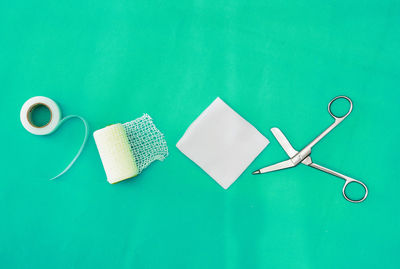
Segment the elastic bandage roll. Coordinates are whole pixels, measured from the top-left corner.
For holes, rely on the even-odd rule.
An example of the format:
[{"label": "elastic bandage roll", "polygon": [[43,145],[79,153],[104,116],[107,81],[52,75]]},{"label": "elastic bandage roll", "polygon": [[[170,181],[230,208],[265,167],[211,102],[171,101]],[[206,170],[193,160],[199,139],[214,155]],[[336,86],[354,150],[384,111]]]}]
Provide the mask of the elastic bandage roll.
[{"label": "elastic bandage roll", "polygon": [[120,125],[120,123],[108,126],[102,129],[95,131],[93,135],[105,170],[108,182],[113,184],[135,176],[139,174],[155,160],[163,161],[168,155],[168,147],[163,134],[157,129],[149,115],[145,114],[142,117]]}]

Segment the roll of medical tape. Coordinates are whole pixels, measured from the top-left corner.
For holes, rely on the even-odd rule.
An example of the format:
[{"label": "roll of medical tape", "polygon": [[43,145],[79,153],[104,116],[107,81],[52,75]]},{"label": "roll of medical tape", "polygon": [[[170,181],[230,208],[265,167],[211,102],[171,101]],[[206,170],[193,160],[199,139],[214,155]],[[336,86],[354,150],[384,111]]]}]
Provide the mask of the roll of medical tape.
[{"label": "roll of medical tape", "polygon": [[[24,103],[20,112],[20,116],[21,122],[24,128],[31,133],[37,135],[46,135],[50,134],[56,130],[59,125],[61,118],[61,112],[58,106],[52,99],[42,96],[37,96],[31,98]],[[50,121],[43,126],[38,126],[33,123],[32,118],[32,113],[38,106],[45,106],[50,112]]]},{"label": "roll of medical tape", "polygon": [[[84,124],[85,128],[85,136],[83,140],[82,144],[79,150],[73,159],[70,163],[61,173],[51,179],[59,178],[59,177],[69,170],[81,153],[86,143],[88,135],[89,128],[87,123],[84,118],[77,115],[70,115],[64,118],[61,118],[61,111],[58,105],[51,99],[47,97],[41,96],[37,96],[29,99],[24,103],[21,109],[20,114],[20,119],[23,126],[26,130],[35,135],[47,135],[52,133],[57,130],[60,125],[67,120],[73,118],[77,118],[81,120]],[[34,123],[32,119],[32,115],[34,110],[40,106],[45,106],[50,112],[50,119],[48,123],[42,126],[39,126]]]}]

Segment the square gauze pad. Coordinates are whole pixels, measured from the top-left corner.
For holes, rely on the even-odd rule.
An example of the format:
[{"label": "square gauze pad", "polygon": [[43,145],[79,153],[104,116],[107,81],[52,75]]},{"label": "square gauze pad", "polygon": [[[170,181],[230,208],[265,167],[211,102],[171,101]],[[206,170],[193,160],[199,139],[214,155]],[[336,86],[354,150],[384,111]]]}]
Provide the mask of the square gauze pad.
[{"label": "square gauze pad", "polygon": [[226,189],[235,181],[268,144],[269,142],[257,129],[239,115],[218,97],[189,127],[176,145],[179,150],[199,166],[219,184]]}]

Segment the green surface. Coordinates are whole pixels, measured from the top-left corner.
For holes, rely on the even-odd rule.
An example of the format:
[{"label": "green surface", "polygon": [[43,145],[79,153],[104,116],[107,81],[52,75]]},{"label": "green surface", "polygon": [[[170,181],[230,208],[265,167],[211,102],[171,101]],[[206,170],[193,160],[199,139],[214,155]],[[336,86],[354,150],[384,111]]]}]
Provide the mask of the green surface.
[{"label": "green surface", "polygon": [[[0,2],[0,67],[2,127],[0,137],[1,158],[0,203],[0,268],[399,268],[400,231],[399,180],[400,48],[400,1],[243,1],[31,1],[4,1]],[[78,120],[71,120],[50,136],[38,137],[25,132],[19,121],[19,110],[26,99],[38,95],[48,96],[57,102],[65,115],[77,114],[87,118],[92,131],[113,123],[126,122],[148,112],[166,136],[171,155],[164,161],[153,164],[138,177],[116,185],[108,185],[92,136],[79,160],[66,175],[54,181],[47,180],[62,170],[78,150],[83,134],[83,126]],[[175,145],[187,127],[218,95],[272,142],[228,190],[222,188],[179,151]],[[341,196],[342,180],[304,166],[256,177],[250,174],[254,169],[283,160],[287,157],[268,129],[277,126],[284,132],[295,148],[301,149],[333,121],[325,108],[332,97],[347,94],[355,104],[350,116],[314,148],[313,161],[365,182],[371,191],[366,201],[360,204],[349,203]]]}]

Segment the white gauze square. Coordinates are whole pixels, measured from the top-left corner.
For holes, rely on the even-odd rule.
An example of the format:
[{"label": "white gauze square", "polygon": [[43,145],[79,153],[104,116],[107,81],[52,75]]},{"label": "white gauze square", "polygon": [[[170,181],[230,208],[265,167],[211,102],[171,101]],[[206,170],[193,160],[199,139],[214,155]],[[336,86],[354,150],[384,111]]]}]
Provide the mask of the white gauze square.
[{"label": "white gauze square", "polygon": [[268,139],[263,136],[257,129],[244,119],[218,97],[207,109],[203,111],[200,115],[189,127],[176,145],[179,150],[199,166],[219,184],[226,189],[236,180],[269,143]]}]

